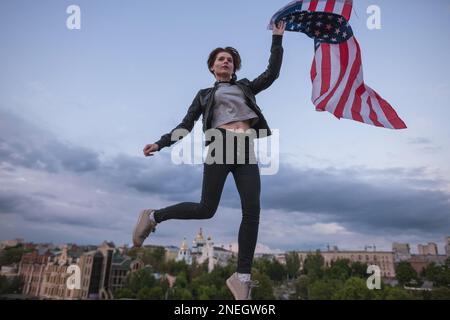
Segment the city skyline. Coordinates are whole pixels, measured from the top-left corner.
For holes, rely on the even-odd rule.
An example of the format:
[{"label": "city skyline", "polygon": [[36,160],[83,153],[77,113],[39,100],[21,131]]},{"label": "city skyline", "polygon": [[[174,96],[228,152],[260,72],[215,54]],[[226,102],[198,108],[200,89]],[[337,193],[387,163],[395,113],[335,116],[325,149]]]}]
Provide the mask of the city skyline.
[{"label": "city skyline", "polygon": [[[393,242],[390,249],[380,248],[375,244],[366,244],[351,248],[339,247],[330,243],[325,245],[325,247],[309,248],[299,248],[285,251],[278,249],[274,249],[267,245],[259,243],[257,243],[255,254],[280,254],[293,251],[302,252],[308,251],[312,252],[319,250],[323,252],[332,251],[339,251],[344,252],[359,251],[376,252],[374,251],[385,252],[395,252],[394,246],[395,244],[408,245],[411,254],[420,255],[420,246],[436,245],[438,255],[446,255],[447,246],[450,246],[450,236],[445,236],[442,241],[436,241],[432,239],[426,242],[420,243],[409,243]],[[84,246],[96,246],[99,244],[89,243],[77,243],[67,242],[55,243],[50,241],[48,242],[27,242],[26,239],[20,238],[16,238],[12,239],[0,239],[0,243],[17,242],[36,245],[52,245],[59,248],[67,245]],[[182,237],[177,245],[172,244],[161,244],[157,245],[149,243],[144,243],[144,247],[149,246],[174,247],[181,248],[181,244],[186,241],[189,248],[196,239],[199,233],[198,232],[190,237]],[[214,244],[214,247],[221,248],[237,253],[238,251],[238,242],[225,244],[223,243],[216,243],[213,236],[211,235],[202,234],[205,239],[211,238]],[[98,243],[111,243],[118,247],[124,247],[133,248],[132,244],[126,243],[118,243],[111,239],[105,239]]]}]

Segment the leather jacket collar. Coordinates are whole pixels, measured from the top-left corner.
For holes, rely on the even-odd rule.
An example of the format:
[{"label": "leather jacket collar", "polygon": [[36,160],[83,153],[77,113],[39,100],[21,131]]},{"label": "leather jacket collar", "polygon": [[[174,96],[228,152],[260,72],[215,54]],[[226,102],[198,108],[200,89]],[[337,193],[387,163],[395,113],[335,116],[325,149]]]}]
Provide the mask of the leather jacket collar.
[{"label": "leather jacket collar", "polygon": [[233,74],[232,78],[228,81],[217,81],[214,83],[214,87],[215,87],[219,86],[217,85],[221,83],[226,83],[235,84],[237,79],[237,78],[236,74]]}]

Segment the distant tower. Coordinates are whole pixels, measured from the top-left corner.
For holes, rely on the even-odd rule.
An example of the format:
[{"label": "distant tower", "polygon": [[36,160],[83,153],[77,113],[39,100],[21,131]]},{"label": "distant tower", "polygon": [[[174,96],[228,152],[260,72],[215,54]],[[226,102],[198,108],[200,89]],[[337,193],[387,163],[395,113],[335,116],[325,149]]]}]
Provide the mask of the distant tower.
[{"label": "distant tower", "polygon": [[429,243],[425,245],[419,244],[418,247],[418,251],[420,255],[438,255],[438,253],[437,244],[433,243]]},{"label": "distant tower", "polygon": [[195,255],[201,255],[202,253],[203,247],[205,246],[206,242],[203,236],[202,229],[201,227],[196,237],[193,241],[192,250],[192,254]]},{"label": "distant tower", "polygon": [[192,264],[192,260],[191,251],[188,247],[186,242],[186,238],[185,237],[178,253],[178,255],[176,259],[177,263],[179,261],[185,261],[186,264],[190,265]]},{"label": "distant tower", "polygon": [[408,243],[398,243],[394,242],[392,246],[392,249],[394,254],[394,258],[395,262],[398,262],[407,260],[411,259],[410,247]]},{"label": "distant tower", "polygon": [[209,258],[208,265],[208,271],[210,274],[213,270],[215,265],[214,258],[214,244],[211,239],[211,237],[208,237],[207,248],[206,250],[208,251],[208,260]]},{"label": "distant tower", "polygon": [[203,248],[202,253],[198,260],[198,263],[201,264],[208,260],[208,272],[211,273],[214,269],[215,265],[214,254],[214,243],[211,238],[212,237],[208,237],[206,244]]},{"label": "distant tower", "polygon": [[59,259],[59,264],[60,266],[65,265],[68,261],[69,260],[68,251],[69,249],[67,244],[65,245],[63,245],[62,251],[60,255],[58,261]]}]

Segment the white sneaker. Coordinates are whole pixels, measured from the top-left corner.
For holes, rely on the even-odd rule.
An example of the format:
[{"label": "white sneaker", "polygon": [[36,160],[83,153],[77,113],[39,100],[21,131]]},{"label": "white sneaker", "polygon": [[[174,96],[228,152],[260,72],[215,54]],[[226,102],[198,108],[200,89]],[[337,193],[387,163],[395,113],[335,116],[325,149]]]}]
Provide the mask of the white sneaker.
[{"label": "white sneaker", "polygon": [[227,286],[233,295],[236,301],[237,300],[251,300],[251,290],[253,287],[257,287],[259,283],[258,281],[240,281],[236,272],[229,277],[226,281]]},{"label": "white sneaker", "polygon": [[134,229],[133,234],[132,240],[133,240],[134,247],[141,247],[146,238],[148,237],[151,232],[155,232],[156,228],[155,228],[157,223],[152,221],[151,222],[149,217],[151,213],[155,211],[156,210],[150,209],[141,212],[136,225]]}]

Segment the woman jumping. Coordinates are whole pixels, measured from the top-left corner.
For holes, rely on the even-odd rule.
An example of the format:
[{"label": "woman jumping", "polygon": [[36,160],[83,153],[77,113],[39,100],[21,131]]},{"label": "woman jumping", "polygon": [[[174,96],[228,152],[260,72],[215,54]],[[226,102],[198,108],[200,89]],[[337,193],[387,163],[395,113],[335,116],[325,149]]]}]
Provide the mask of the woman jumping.
[{"label": "woman jumping", "polygon": [[156,152],[177,142],[171,135],[178,129],[185,129],[186,133],[190,132],[201,115],[205,134],[210,130],[221,133],[217,142],[218,135],[214,134],[216,145],[219,141],[219,148],[211,148],[212,141],[207,141],[205,145],[209,146],[207,160],[204,164],[202,192],[200,203],[185,202],[161,209],[149,209],[141,212],[133,233],[133,243],[135,247],[141,247],[144,241],[159,223],[172,219],[209,219],[213,217],[218,207],[225,182],[228,174],[232,173],[241,199],[242,217],[238,238],[238,256],[237,271],[225,282],[236,300],[250,299],[250,292],[254,283],[251,279],[251,271],[258,234],[260,211],[260,193],[261,189],[259,168],[254,151],[254,139],[270,136],[271,131],[260,109],[257,105],[255,97],[258,93],[266,89],[278,78],[282,63],[283,54],[282,39],[286,26],[283,21],[273,26],[271,53],[267,70],[251,82],[247,79],[237,80],[236,73],[241,68],[241,59],[238,51],[231,47],[217,48],[210,53],[207,63],[209,70],[214,76],[216,80],[214,87],[199,91],[181,123],[155,143],[146,145],[143,151],[146,157],[152,156]]}]

